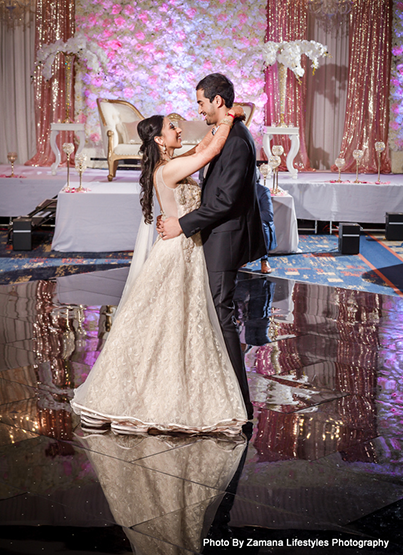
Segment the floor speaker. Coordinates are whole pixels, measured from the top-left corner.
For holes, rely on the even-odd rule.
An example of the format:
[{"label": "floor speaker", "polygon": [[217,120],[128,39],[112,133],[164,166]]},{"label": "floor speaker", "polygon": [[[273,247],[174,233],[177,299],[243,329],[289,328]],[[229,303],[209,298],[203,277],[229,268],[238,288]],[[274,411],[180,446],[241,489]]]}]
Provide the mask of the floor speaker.
[{"label": "floor speaker", "polygon": [[359,254],[360,238],[360,234],[361,228],[359,224],[353,223],[339,223],[339,240],[338,247],[339,253],[344,254]]},{"label": "floor speaker", "polygon": [[386,213],[385,226],[385,236],[386,240],[395,241],[403,240],[403,213]]},{"label": "floor speaker", "polygon": [[32,219],[29,217],[19,217],[15,219],[14,218],[13,223],[12,238],[13,250],[19,251],[20,250],[32,250]]}]

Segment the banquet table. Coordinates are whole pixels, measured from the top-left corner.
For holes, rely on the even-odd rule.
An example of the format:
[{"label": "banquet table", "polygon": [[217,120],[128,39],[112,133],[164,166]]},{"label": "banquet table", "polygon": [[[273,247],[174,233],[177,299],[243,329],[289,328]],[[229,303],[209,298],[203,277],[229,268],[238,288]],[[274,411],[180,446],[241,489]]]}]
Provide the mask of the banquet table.
[{"label": "banquet table", "polygon": [[352,174],[342,174],[343,182],[337,184],[337,174],[327,173],[299,173],[297,182],[285,173],[280,172],[279,177],[279,185],[294,197],[296,216],[300,219],[326,221],[368,223],[385,223],[385,212],[403,212],[403,187],[402,176],[396,175],[381,175],[382,184],[376,184],[377,175],[362,175],[358,178],[366,183],[354,183],[356,176]]},{"label": "banquet table", "polygon": [[[52,245],[52,250],[63,252],[108,252],[129,251],[134,249],[137,232],[141,217],[141,209],[139,201],[140,185],[136,182],[110,183],[92,182],[86,186],[89,190],[84,193],[68,193],[62,189],[58,195],[55,229]],[[78,183],[72,183],[71,188],[78,187]]]},{"label": "banquet table", "polygon": [[[52,250],[63,252],[109,252],[130,251],[134,249],[137,232],[141,219],[141,209],[139,201],[140,186],[138,182],[124,183],[114,182],[110,183],[98,182],[92,182],[87,185],[90,190],[84,193],[69,193],[62,189],[58,195],[55,229],[52,245]],[[284,191],[280,191],[278,195],[272,196],[278,246],[270,254],[297,252],[298,247],[298,232],[293,197]],[[71,187],[78,187],[78,183],[72,183]]]}]

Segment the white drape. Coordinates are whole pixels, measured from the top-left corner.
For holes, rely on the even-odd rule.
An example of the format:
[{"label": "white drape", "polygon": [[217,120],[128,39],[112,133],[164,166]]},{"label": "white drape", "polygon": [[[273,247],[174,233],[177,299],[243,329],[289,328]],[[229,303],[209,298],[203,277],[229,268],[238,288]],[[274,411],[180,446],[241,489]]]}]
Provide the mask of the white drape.
[{"label": "white drape", "polygon": [[349,53],[349,47],[348,24],[345,28],[344,34],[327,33],[319,27],[314,18],[308,17],[308,39],[327,45],[330,56],[319,60],[319,67],[313,76],[310,67],[307,73],[306,137],[307,149],[312,168],[320,170],[329,170],[338,156],[341,144],[343,132],[346,106]]},{"label": "white drape", "polygon": [[[36,151],[33,88],[30,77],[33,69],[35,50],[35,25],[33,19],[30,25],[19,25],[12,29],[8,29],[4,23],[0,23],[0,132],[0,163],[7,163],[7,152],[16,151],[18,155],[17,164],[23,164],[34,155]],[[29,22],[29,15],[25,21]]]}]

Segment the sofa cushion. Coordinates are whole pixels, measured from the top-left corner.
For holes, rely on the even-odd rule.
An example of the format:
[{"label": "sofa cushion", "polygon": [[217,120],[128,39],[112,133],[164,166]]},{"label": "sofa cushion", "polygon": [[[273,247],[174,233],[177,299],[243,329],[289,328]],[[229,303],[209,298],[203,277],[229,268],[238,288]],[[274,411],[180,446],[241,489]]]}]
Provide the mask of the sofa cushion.
[{"label": "sofa cushion", "polygon": [[203,121],[194,120],[192,121],[182,120],[177,122],[178,127],[182,130],[181,138],[183,143],[188,144],[196,145],[201,141],[211,128],[211,126],[209,126]]},{"label": "sofa cushion", "polygon": [[124,144],[141,144],[141,140],[137,132],[137,128],[139,121],[134,121],[130,122],[123,122],[117,126],[117,130],[121,134]]},{"label": "sofa cushion", "polygon": [[123,142],[123,133],[121,127],[122,126],[121,121],[120,114],[119,112],[113,103],[106,102],[102,102],[101,105],[102,112],[104,116],[106,123],[106,128],[109,129],[114,130],[116,129],[118,137],[118,142]]},{"label": "sofa cushion", "polygon": [[139,152],[139,149],[140,145],[138,144],[127,144],[120,143],[122,144],[118,144],[114,150],[114,154],[118,156],[141,156]]}]

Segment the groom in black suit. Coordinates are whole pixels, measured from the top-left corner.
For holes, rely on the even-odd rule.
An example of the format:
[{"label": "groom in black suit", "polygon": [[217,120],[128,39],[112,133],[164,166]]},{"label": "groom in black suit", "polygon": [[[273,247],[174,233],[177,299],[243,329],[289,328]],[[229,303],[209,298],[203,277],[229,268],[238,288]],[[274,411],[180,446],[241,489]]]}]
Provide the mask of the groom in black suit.
[{"label": "groom in black suit", "polygon": [[[188,237],[201,232],[211,291],[229,355],[240,385],[247,410],[249,419],[253,417],[253,409],[250,399],[246,373],[236,324],[233,298],[235,290],[237,270],[246,263],[261,258],[266,251],[255,187],[256,179],[256,152],[252,136],[242,121],[236,119],[221,153],[210,162],[202,187],[201,207],[180,218],[169,218],[163,223],[164,239],[175,237],[182,232]],[[215,73],[207,76],[197,84],[196,90],[199,113],[203,115],[207,124],[216,126],[226,115],[234,100],[234,88],[232,82],[222,74]]]}]

